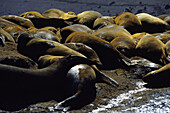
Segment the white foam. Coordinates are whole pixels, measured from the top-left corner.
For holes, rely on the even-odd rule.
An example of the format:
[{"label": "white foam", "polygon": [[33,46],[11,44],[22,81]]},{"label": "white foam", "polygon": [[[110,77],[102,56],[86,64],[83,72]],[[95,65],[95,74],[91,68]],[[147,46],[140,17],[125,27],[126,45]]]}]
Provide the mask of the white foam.
[{"label": "white foam", "polygon": [[[97,107],[99,108],[93,110],[92,113],[96,113],[104,111],[107,109],[115,107],[124,106],[126,105],[124,104],[122,104],[120,103],[127,99],[129,99],[134,95],[132,94],[136,94],[136,93],[148,90],[150,90],[142,86],[147,83],[141,82],[137,82],[136,85],[137,85],[136,89],[128,91],[127,93],[120,94],[120,95],[116,97],[118,98],[114,98],[109,101],[107,105],[100,105],[100,107]],[[139,98],[135,98],[137,99],[141,99],[143,97],[137,97]],[[115,110],[114,113],[116,112]]]}]

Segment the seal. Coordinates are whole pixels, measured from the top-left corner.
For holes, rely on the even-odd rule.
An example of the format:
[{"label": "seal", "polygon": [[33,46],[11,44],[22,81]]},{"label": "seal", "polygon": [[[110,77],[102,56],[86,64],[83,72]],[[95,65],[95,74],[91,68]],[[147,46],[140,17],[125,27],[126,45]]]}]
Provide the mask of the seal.
[{"label": "seal", "polygon": [[170,34],[166,33],[166,32],[162,33],[156,33],[152,34],[152,35],[161,40],[164,44],[168,42],[170,39]]},{"label": "seal", "polygon": [[170,63],[167,64],[161,68],[157,70],[150,72],[143,77],[143,80],[147,83],[149,83],[145,86],[150,87],[154,87],[158,88],[163,87],[168,87],[170,86],[169,79],[170,67]]},{"label": "seal", "polygon": [[60,56],[46,55],[42,55],[44,56],[40,56],[37,62],[38,63],[38,67],[39,69],[47,67],[55,62],[57,62],[60,58],[64,58],[64,56]]},{"label": "seal", "polygon": [[136,33],[132,35],[132,39],[135,43],[137,46],[137,44],[141,38],[149,36],[151,36],[151,35],[145,32],[140,32],[142,33]]},{"label": "seal", "polygon": [[36,69],[38,67],[37,63],[36,63],[31,59],[18,53],[17,48],[17,43],[9,42],[5,42],[4,46],[2,47],[0,47],[0,63],[3,64],[11,65],[19,67],[26,68]]},{"label": "seal", "polygon": [[166,22],[170,25],[170,15],[168,14],[161,14],[163,15],[159,15],[158,18],[159,18]]},{"label": "seal", "polygon": [[81,53],[87,57],[89,59],[99,64],[101,64],[101,62],[96,52],[90,47],[82,43],[65,43],[64,45],[72,49]]},{"label": "seal", "polygon": [[138,55],[151,61],[155,63],[162,64],[162,65],[166,64],[166,56],[164,48],[165,48],[165,44],[163,42],[156,38],[152,36],[146,36],[148,37],[143,37],[138,43],[136,46],[137,55]]},{"label": "seal", "polygon": [[45,30],[48,28],[42,28],[40,29],[30,30],[26,33],[30,33],[29,34],[34,36],[35,37],[42,38],[43,39],[50,40],[58,42],[60,42],[60,40],[57,36],[56,34],[49,30]]},{"label": "seal", "polygon": [[28,29],[26,28],[34,27],[34,25],[30,19],[29,21],[29,19],[18,16],[14,15],[5,15],[0,17],[2,18],[15,23],[20,26],[23,26],[21,27]]},{"label": "seal", "polygon": [[135,50],[136,46],[135,42],[131,39],[126,37],[118,37],[114,39],[110,42],[111,45],[124,55],[130,58],[131,57],[135,55]]},{"label": "seal", "polygon": [[100,29],[108,25],[115,24],[113,17],[105,16],[101,16],[103,17],[98,18],[94,21],[93,28],[93,29],[97,30],[95,29]]},{"label": "seal", "polygon": [[65,14],[65,12],[59,9],[56,9],[52,8],[54,9],[49,9],[43,12],[42,15],[43,16],[49,18],[59,18],[64,12]]},{"label": "seal", "polygon": [[18,25],[5,19],[2,19],[0,16],[0,27],[3,28],[9,25]]},{"label": "seal", "polygon": [[51,26],[47,27],[41,28],[41,30],[47,30],[51,31],[56,34],[59,29],[54,28],[56,27],[49,27]]},{"label": "seal", "polygon": [[27,18],[47,18],[43,16],[38,12],[34,11],[28,11],[30,12],[25,12],[19,15],[20,17]]},{"label": "seal", "polygon": [[75,55],[85,57],[84,55],[64,45],[54,41],[42,39],[40,38],[35,38],[34,36],[30,36],[28,33],[24,33],[20,35],[18,39],[18,44],[17,48],[18,52],[24,55],[29,57],[35,61],[37,61],[40,56],[48,54],[51,55],[62,56],[71,55]]},{"label": "seal", "polygon": [[[106,83],[115,87],[120,85],[114,80],[106,75],[100,71],[93,65],[92,67],[86,64],[81,64],[74,66],[68,71],[65,82],[66,82],[68,86],[67,91],[69,88],[69,92],[72,92],[72,96],[70,96],[58,104],[54,109],[66,111],[74,109],[78,109],[91,102],[95,99],[96,92],[95,83]],[[61,58],[63,58],[63,56],[58,56],[44,55],[46,56],[41,56],[39,59],[39,66],[43,67],[43,68],[55,62],[59,62],[57,61]],[[87,96],[88,95],[90,96]]]},{"label": "seal", "polygon": [[[65,43],[64,45],[78,52],[79,52],[84,55],[89,59],[95,62],[97,62],[95,63],[100,65],[97,65],[97,67],[102,65],[98,56],[96,52],[91,48],[81,43]],[[39,66],[40,68],[49,66],[49,65],[55,61],[57,58],[58,60],[58,56],[60,58],[61,56],[45,55],[41,56],[38,60],[38,64],[40,64]]]},{"label": "seal", "polygon": [[27,31],[25,30],[21,27],[17,25],[9,25],[3,28],[3,29],[11,35],[15,41],[16,43],[18,39],[18,37],[19,35]]},{"label": "seal", "polygon": [[124,59],[128,61],[128,58],[127,58],[118,51],[112,46],[111,46],[109,42],[106,41],[91,34],[84,32],[72,32],[74,33],[70,34],[66,40],[66,43],[71,42],[78,43],[82,43],[90,47],[96,52],[99,57],[99,58],[103,65],[103,69],[108,69],[123,68],[124,66],[124,68],[128,65],[121,59]]},{"label": "seal", "polygon": [[117,16],[116,17],[114,21],[116,22],[114,23],[118,25],[121,26],[127,30],[132,34],[141,32],[142,30],[142,23],[141,22],[137,16],[129,12],[124,12],[122,13]]},{"label": "seal", "polygon": [[77,15],[73,12],[69,11],[70,12],[64,13],[58,18],[61,18],[68,21],[73,22],[77,19]]},{"label": "seal", "polygon": [[77,20],[78,24],[82,24],[87,26],[92,29],[93,27],[94,22],[97,18],[102,17],[102,14],[96,11],[83,11],[85,12],[80,12],[82,13],[77,14]]},{"label": "seal", "polygon": [[74,25],[67,26],[61,29],[59,34],[60,34],[61,43],[64,43],[67,37],[72,33],[76,31],[87,32],[88,33],[92,33],[92,30],[88,27],[84,25],[80,24],[72,24]]},{"label": "seal", "polygon": [[167,59],[170,63],[170,39],[165,45],[165,50],[167,58]]},{"label": "seal", "polygon": [[75,109],[79,109],[85,105],[89,104],[90,103],[94,100],[96,96],[96,92],[95,83],[100,82],[104,80],[108,80],[103,82],[106,82],[111,81],[113,86],[116,85],[118,85],[116,81],[115,81],[109,77],[108,77],[102,73],[98,71],[97,73],[93,68],[86,64],[80,64],[73,67],[68,71],[67,76],[68,79],[67,82],[71,88],[70,88],[73,93],[73,95],[68,98],[67,98],[56,105],[55,106],[55,110],[61,110],[65,112],[66,111],[72,110]]},{"label": "seal", "polygon": [[41,28],[49,26],[57,28],[61,28],[69,25],[71,25],[63,19],[59,18],[48,18],[43,16],[39,13],[34,11],[29,11],[31,12],[26,12],[21,14],[20,16],[28,19],[32,21],[32,22],[36,28]]},{"label": "seal", "polygon": [[36,69],[38,67],[36,63],[31,59],[27,57],[22,57],[11,55],[7,55],[5,56],[1,56],[0,59],[0,64],[12,65],[13,66],[25,68]]},{"label": "seal", "polygon": [[149,33],[157,33],[164,32],[166,29],[168,25],[168,23],[164,21],[159,18],[146,13],[140,13],[136,15],[142,23],[143,30],[142,31]]},{"label": "seal", "polygon": [[0,28],[1,42],[3,46],[5,42],[11,42],[15,43],[15,41],[11,35],[0,27]]},{"label": "seal", "polygon": [[[60,98],[60,93],[61,95],[61,99],[66,92],[67,95],[66,91],[65,86],[67,87],[68,86],[66,82],[64,81],[66,80],[68,71],[74,66],[78,64],[86,64],[91,65],[95,64],[95,63],[85,58],[78,56],[66,56],[66,57],[59,59],[58,62],[57,62],[53,64],[48,67],[41,69],[27,69],[14,66],[4,65],[6,64],[0,64],[0,74],[1,72],[0,79],[0,87],[2,92],[3,92],[0,97],[1,101],[0,104],[4,103],[5,104],[9,104],[10,106],[23,100],[23,104],[32,104],[35,102],[44,101],[44,98],[48,98],[49,100],[49,96],[53,95],[54,97],[54,94],[56,98]],[[42,96],[40,94],[44,95],[45,94],[47,95],[43,98],[39,98]],[[25,101],[27,98],[30,102]],[[11,96],[10,92],[14,92]],[[38,98],[35,98],[37,94],[38,94]],[[14,101],[12,100],[16,100],[16,96],[18,101]],[[21,102],[21,106],[17,106],[19,107],[23,107]],[[48,94],[44,92],[46,92],[47,90]],[[49,90],[54,89],[51,91]],[[50,93],[53,92],[52,94]],[[17,108],[20,109],[22,108]]]},{"label": "seal", "polygon": [[109,25],[100,29],[99,29],[96,31],[92,33],[94,35],[109,42],[110,42],[117,37],[127,37],[132,38],[132,35],[125,29],[115,24],[111,24],[113,25]]}]

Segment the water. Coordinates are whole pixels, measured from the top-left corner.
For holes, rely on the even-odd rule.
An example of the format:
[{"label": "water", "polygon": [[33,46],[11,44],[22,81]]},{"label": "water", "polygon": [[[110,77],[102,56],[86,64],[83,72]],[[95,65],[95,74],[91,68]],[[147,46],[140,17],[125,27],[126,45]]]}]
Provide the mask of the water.
[{"label": "water", "polygon": [[117,97],[110,100],[107,105],[99,105],[99,107],[98,108],[93,110],[92,113],[106,112],[113,113],[111,112],[118,113],[122,112],[131,113],[131,112],[138,113],[136,112],[145,113],[170,113],[170,88],[153,89],[145,88],[144,85],[146,83],[142,82],[136,82],[137,87],[133,90],[123,93],[117,96]]}]

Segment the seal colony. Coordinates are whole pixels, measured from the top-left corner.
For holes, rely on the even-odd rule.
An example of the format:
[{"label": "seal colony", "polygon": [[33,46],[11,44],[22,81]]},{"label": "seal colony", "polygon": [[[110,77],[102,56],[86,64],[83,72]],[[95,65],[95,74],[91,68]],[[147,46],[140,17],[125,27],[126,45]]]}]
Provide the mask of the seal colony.
[{"label": "seal colony", "polygon": [[[60,102],[54,106],[54,110],[65,111],[79,109],[95,100],[96,92],[95,83],[105,83],[114,87],[119,87],[119,83],[112,78],[103,73],[102,70],[114,70],[120,68],[128,71],[132,68],[144,67],[151,68],[150,72],[145,73],[145,75],[137,77],[148,83],[147,87],[169,87],[170,85],[169,79],[170,71],[169,63],[170,59],[169,45],[170,33],[170,25],[163,15],[157,17],[144,13],[140,13],[135,15],[129,12],[124,12],[116,16],[103,16],[100,12],[94,11],[87,11],[77,14],[73,12],[65,12],[58,9],[50,9],[41,14],[35,11],[25,12],[19,15],[5,15],[0,17],[0,48],[1,52],[0,61],[0,88],[3,93],[0,96],[0,108],[11,111],[18,110],[24,108],[28,105],[43,101],[55,100]],[[18,51],[14,54],[10,51],[5,51],[5,47],[12,45]],[[22,102],[17,105],[13,106],[16,96]],[[15,54],[23,55],[21,57],[16,57]],[[135,57],[142,57],[136,61]],[[166,18],[170,18],[170,15],[166,15]],[[14,94],[10,95],[11,91],[15,92]],[[22,61],[19,65],[18,63]]]}]

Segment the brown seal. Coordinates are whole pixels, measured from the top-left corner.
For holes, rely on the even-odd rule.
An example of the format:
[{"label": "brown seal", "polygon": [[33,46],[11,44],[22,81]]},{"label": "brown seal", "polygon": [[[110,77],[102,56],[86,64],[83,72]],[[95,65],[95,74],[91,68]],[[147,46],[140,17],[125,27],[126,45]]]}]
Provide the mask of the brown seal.
[{"label": "brown seal", "polygon": [[43,28],[45,29],[42,28],[40,29],[30,30],[26,33],[30,33],[29,34],[34,36],[35,37],[42,38],[43,39],[50,40],[58,42],[60,42],[60,40],[55,33],[49,30],[45,30],[48,28]]},{"label": "brown seal", "polygon": [[59,18],[72,22],[73,22],[77,19],[77,15],[73,12],[69,11],[70,12],[64,13],[59,17]]},{"label": "brown seal", "polygon": [[153,33],[164,32],[166,29],[168,25],[168,23],[164,21],[159,18],[146,13],[140,13],[136,15],[140,20],[142,23],[143,31],[149,33]]},{"label": "brown seal", "polygon": [[67,37],[72,33],[76,31],[78,31],[92,33],[92,30],[88,27],[84,25],[80,24],[72,24],[74,25],[67,26],[61,29],[59,33],[60,35],[61,43],[64,43]]},{"label": "brown seal", "polygon": [[89,59],[99,64],[101,64],[101,62],[96,52],[90,47],[82,43],[65,43],[64,45],[72,49],[81,53],[87,57]]},{"label": "brown seal", "polygon": [[28,11],[30,12],[25,12],[19,15],[20,17],[27,18],[47,18],[43,16],[38,12],[34,11]]},{"label": "brown seal", "polygon": [[96,29],[94,30],[102,28],[108,25],[114,24],[115,23],[113,17],[105,16],[101,16],[103,17],[98,18],[94,21],[93,28],[94,29]]},{"label": "brown seal", "polygon": [[2,45],[4,45],[5,42],[11,42],[15,43],[15,41],[11,35],[0,27],[0,33],[1,39],[0,37]]},{"label": "brown seal", "polygon": [[67,111],[75,109],[79,109],[85,105],[89,104],[90,103],[94,100],[96,96],[96,92],[95,83],[100,82],[108,83],[108,81],[112,83],[113,87],[114,85],[118,85],[118,83],[109,77],[98,71],[86,64],[80,64],[73,67],[68,71],[67,76],[67,82],[71,88],[70,88],[73,93],[73,95],[68,98],[67,98],[56,105],[55,108],[57,110]]},{"label": "brown seal", "polygon": [[98,31],[93,32],[92,34],[96,36],[109,42],[110,42],[117,37],[127,37],[132,38],[131,34],[125,29],[120,26],[119,26],[115,24],[111,24],[113,25],[109,25],[97,30]]},{"label": "brown seal", "polygon": [[12,65],[13,66],[25,68],[36,69],[37,68],[37,64],[31,59],[27,57],[23,57],[11,55],[7,55],[5,56],[1,56],[0,59],[0,64]]},{"label": "brown seal", "polygon": [[136,33],[132,35],[132,39],[135,43],[136,45],[138,43],[140,39],[144,37],[151,36],[151,35],[145,32],[140,32],[142,33]]},{"label": "brown seal", "polygon": [[[9,25],[16,25],[18,24],[16,24],[13,22],[7,20],[0,17],[0,27],[3,28]],[[20,25],[18,25],[18,26],[19,26]]]},{"label": "brown seal", "polygon": [[15,42],[17,42],[18,38],[18,36],[24,32],[26,32],[26,30],[25,30],[21,27],[17,25],[9,25],[4,28],[3,29],[7,32],[14,38]]},{"label": "brown seal", "polygon": [[57,28],[61,28],[69,25],[70,24],[63,19],[59,18],[48,18],[43,16],[39,13],[34,11],[29,11],[31,12],[26,12],[21,14],[20,16],[26,18],[27,18],[32,21],[32,22],[36,28],[41,28],[45,27],[50,26]]},{"label": "brown seal", "polygon": [[160,15],[157,17],[163,20],[169,24],[170,26],[170,15],[168,14],[164,14]]},{"label": "brown seal", "polygon": [[137,56],[138,55],[151,61],[155,63],[162,64],[166,64],[166,56],[164,48],[165,48],[165,44],[163,42],[156,38],[152,36],[146,36],[148,37],[143,37],[138,43],[136,47],[137,52]]},{"label": "brown seal", "polygon": [[50,26],[46,27],[40,29],[42,30],[47,30],[51,31],[56,34],[59,29],[54,28],[56,27],[51,27]]},{"label": "brown seal", "polygon": [[36,69],[38,67],[36,63],[31,59],[18,53],[17,48],[17,43],[9,42],[5,42],[5,45],[2,47],[0,47],[0,63],[3,64],[11,65],[19,67],[26,68]]},{"label": "brown seal", "polygon": [[5,15],[0,17],[2,18],[15,23],[18,25],[23,26],[21,27],[27,28],[34,27],[34,23],[33,25],[32,21],[29,20],[29,19],[18,16],[14,15]]},{"label": "brown seal", "polygon": [[105,69],[109,69],[122,68],[127,66],[122,59],[125,58],[123,59],[129,60],[127,59],[126,59],[124,55],[123,55],[112,46],[111,46],[109,42],[106,41],[91,34],[84,32],[72,32],[74,33],[70,34],[66,40],[66,44],[67,42],[82,43],[90,47],[96,52],[99,57],[100,61],[102,62],[104,70]]},{"label": "brown seal", "polygon": [[102,17],[102,14],[98,13],[100,12],[94,11],[85,11],[81,13],[80,13],[77,15],[78,19],[77,20],[79,24],[82,24],[87,26],[92,29],[93,27],[94,22],[97,18]]},{"label": "brown seal", "polygon": [[143,77],[143,80],[147,83],[149,83],[145,86],[150,87],[158,87],[156,88],[161,87],[169,87],[170,85],[169,79],[170,69],[170,63],[157,70],[150,72]]},{"label": "brown seal", "polygon": [[165,45],[165,50],[167,58],[167,59],[170,63],[170,39]]},{"label": "brown seal", "polygon": [[[95,83],[106,83],[113,86],[119,86],[117,82],[100,71],[95,67],[94,66],[92,67],[86,64],[80,64],[73,67],[68,71],[65,82],[66,82],[68,86],[67,90],[72,93],[72,96],[69,97],[58,104],[54,109],[66,111],[80,108],[87,104],[88,104],[95,99],[96,91],[95,87]],[[57,61],[61,58],[63,58],[63,56],[56,56],[46,55],[39,58],[39,66],[43,66],[44,67],[50,65],[55,62],[59,62]],[[88,95],[90,96],[87,96]]]},{"label": "brown seal", "polygon": [[[47,99],[50,99],[50,97],[54,99],[54,97],[59,100],[60,100],[66,96],[63,95],[67,95],[66,97],[68,97],[67,93],[68,94],[71,95],[73,94],[69,92],[66,87],[68,87],[67,82],[64,81],[67,79],[67,74],[70,69],[74,66],[80,64],[86,64],[91,65],[95,64],[95,63],[85,58],[78,56],[67,56],[63,58],[62,58],[57,62],[53,64],[48,67],[41,69],[28,69],[2,64],[0,64],[0,74],[1,72],[0,79],[0,87],[2,92],[3,92],[0,97],[1,101],[0,104],[5,105],[3,104],[8,104],[13,107],[16,106],[12,104],[19,103],[21,104],[17,107],[17,109],[22,109],[19,107],[23,107],[23,104],[28,104],[28,105],[36,103],[40,101],[43,101]],[[8,107],[8,105],[7,108],[3,108],[5,109],[9,108]],[[44,98],[41,96],[44,95]],[[11,96],[11,92],[13,92],[12,94]],[[13,108],[14,109],[16,110],[16,108]]]},{"label": "brown seal", "polygon": [[142,24],[138,17],[135,15],[129,12],[124,12],[120,14],[115,18],[115,24],[119,25],[120,26],[121,26],[127,30],[132,34],[141,32],[142,28]]},{"label": "brown seal", "polygon": [[135,49],[136,45],[134,41],[132,39],[125,37],[118,37],[114,39],[110,42],[111,45],[124,55],[130,58],[131,57],[135,55]]},{"label": "brown seal", "polygon": [[42,16],[50,18],[56,18],[60,17],[63,13],[66,13],[64,11],[57,9],[49,9],[45,11],[42,13]]},{"label": "brown seal", "polygon": [[44,56],[40,56],[37,63],[38,63],[38,67],[40,68],[44,68],[47,67],[55,62],[57,62],[60,58],[64,58],[64,56],[60,56],[46,55],[42,55]]},{"label": "brown seal", "polygon": [[168,42],[170,39],[170,34],[166,33],[166,32],[162,33],[156,33],[152,34],[152,35],[161,40],[164,44]]},{"label": "brown seal", "polygon": [[62,56],[71,55],[75,55],[85,57],[84,55],[64,45],[54,41],[42,39],[40,38],[36,38],[32,36],[31,37],[28,33],[24,33],[20,35],[18,39],[18,46],[17,48],[20,53],[31,58],[36,61],[37,61],[40,56],[48,54],[51,55]]}]

